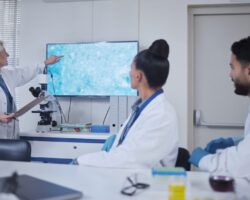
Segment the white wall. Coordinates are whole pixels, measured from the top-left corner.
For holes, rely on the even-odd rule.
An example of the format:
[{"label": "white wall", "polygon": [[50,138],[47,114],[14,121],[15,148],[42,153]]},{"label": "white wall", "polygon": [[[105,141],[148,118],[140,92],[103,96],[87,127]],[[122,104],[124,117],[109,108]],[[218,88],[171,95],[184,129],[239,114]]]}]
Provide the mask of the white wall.
[{"label": "white wall", "polygon": [[[21,55],[20,64],[23,65],[43,61],[45,57],[45,44],[51,42],[67,42],[113,40],[139,40],[141,49],[149,46],[153,40],[160,38],[166,39],[170,45],[170,61],[171,69],[168,81],[164,87],[167,93],[169,99],[177,110],[180,126],[180,132],[181,146],[187,146],[188,108],[188,100],[187,96],[188,92],[188,60],[187,56],[188,20],[187,9],[188,5],[197,5],[226,3],[232,3],[228,0],[124,0],[111,0],[55,3],[46,3],[41,0],[22,0],[20,36],[21,42]],[[93,101],[90,107],[88,101],[80,98],[73,100],[72,104],[71,119],[72,122],[88,122],[99,123],[102,121],[108,106],[106,100]],[[20,119],[20,127],[22,131],[27,130],[34,129],[39,118],[34,114],[27,114]],[[17,91],[21,99],[21,105],[29,101],[32,97],[27,90],[31,86],[37,86],[37,79],[21,88]],[[61,99],[62,104],[65,111],[67,110],[68,100]]]}]

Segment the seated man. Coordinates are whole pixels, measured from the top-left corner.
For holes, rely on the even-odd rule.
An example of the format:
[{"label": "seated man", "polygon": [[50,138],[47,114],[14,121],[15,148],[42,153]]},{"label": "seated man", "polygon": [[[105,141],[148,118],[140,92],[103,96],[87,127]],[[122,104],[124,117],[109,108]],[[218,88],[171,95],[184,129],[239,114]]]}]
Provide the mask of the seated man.
[{"label": "seated man", "polygon": [[[244,138],[224,138],[226,139],[221,138],[214,140],[207,144],[205,149],[198,147],[193,151],[189,160],[193,164],[203,170],[214,171],[216,168],[221,170],[226,171],[233,175],[233,176],[242,177],[250,176],[250,147],[250,111],[249,111],[247,119],[245,123]],[[235,86],[235,93],[239,95],[250,96],[250,37],[248,37],[234,43],[231,48],[232,53],[231,58],[230,64],[231,68],[230,76]],[[222,149],[218,152],[217,149]]]}]

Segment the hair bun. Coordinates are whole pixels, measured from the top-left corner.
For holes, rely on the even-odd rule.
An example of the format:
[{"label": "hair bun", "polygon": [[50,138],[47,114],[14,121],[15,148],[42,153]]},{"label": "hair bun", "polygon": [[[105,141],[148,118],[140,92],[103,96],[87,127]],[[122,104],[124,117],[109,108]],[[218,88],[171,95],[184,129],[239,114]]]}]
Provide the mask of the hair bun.
[{"label": "hair bun", "polygon": [[167,42],[165,41],[167,40],[161,39],[157,39],[159,40],[155,40],[151,45],[148,50],[151,53],[162,58],[167,59],[169,54],[169,46]]}]

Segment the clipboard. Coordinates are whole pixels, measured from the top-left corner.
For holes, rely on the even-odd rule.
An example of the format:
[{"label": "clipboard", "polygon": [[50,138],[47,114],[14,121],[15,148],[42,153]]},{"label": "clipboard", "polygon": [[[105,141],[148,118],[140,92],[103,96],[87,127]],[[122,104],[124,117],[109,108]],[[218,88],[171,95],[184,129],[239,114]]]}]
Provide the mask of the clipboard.
[{"label": "clipboard", "polygon": [[21,108],[17,111],[15,112],[13,117],[17,118],[19,117],[31,109],[35,106],[42,102],[44,100],[50,96],[42,96],[40,97],[39,97],[35,99]]},{"label": "clipboard", "polygon": [[10,181],[9,177],[1,177],[0,180],[0,188],[6,188],[6,184],[11,184],[12,187],[16,196],[21,200],[73,200],[80,199],[83,197],[83,193],[80,191],[60,185],[47,181],[28,175],[22,174],[24,175],[17,175],[16,179],[12,182]]}]

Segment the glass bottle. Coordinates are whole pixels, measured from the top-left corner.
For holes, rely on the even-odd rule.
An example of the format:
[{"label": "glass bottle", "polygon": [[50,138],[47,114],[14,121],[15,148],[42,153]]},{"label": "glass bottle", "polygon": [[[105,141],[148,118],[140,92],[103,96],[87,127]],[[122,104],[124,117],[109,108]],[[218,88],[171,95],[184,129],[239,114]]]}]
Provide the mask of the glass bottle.
[{"label": "glass bottle", "polygon": [[217,156],[218,154],[217,159],[216,168],[210,173],[209,180],[210,185],[214,191],[223,192],[234,192],[234,182],[235,182],[233,177],[229,172],[227,168],[226,161],[227,163],[227,154],[225,154],[225,158],[224,169],[220,169],[219,166],[219,157],[221,156],[222,152],[222,150],[220,149],[216,151]]}]

